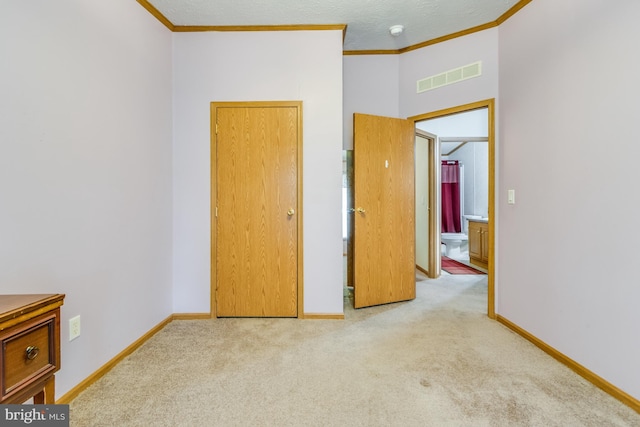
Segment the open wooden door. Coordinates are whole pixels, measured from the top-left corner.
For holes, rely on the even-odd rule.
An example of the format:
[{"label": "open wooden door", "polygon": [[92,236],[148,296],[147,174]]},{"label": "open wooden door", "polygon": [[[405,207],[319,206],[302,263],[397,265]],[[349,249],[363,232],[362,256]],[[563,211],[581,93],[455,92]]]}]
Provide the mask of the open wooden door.
[{"label": "open wooden door", "polygon": [[415,299],[415,228],[414,123],[408,120],[360,114],[354,114],[354,211],[353,265],[354,307],[358,308]]}]

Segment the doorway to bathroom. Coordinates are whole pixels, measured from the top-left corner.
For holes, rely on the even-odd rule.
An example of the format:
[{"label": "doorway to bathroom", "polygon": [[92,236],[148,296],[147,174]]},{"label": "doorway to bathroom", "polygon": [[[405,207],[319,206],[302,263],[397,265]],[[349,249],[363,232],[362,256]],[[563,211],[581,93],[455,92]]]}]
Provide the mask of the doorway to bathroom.
[{"label": "doorway to bathroom", "polygon": [[[442,271],[441,256],[449,257],[487,273],[488,298],[487,311],[489,317],[495,318],[494,261],[495,147],[494,100],[490,99],[408,118],[416,123],[416,266],[431,278],[439,277]],[[442,218],[442,161],[448,163],[457,163],[460,190],[458,219],[459,229],[444,230]],[[469,225],[472,227],[473,238],[469,239]],[[479,223],[482,227],[481,232],[476,231]],[[418,222],[425,224],[422,228]]]}]

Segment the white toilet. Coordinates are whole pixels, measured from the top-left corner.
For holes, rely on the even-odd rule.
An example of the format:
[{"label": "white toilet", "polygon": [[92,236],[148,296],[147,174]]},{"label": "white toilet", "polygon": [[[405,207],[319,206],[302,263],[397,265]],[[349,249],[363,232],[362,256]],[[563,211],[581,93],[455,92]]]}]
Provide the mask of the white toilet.
[{"label": "white toilet", "polygon": [[467,234],[461,233],[441,233],[441,241],[445,246],[443,254],[448,257],[453,258],[461,257],[468,249],[468,238]]}]

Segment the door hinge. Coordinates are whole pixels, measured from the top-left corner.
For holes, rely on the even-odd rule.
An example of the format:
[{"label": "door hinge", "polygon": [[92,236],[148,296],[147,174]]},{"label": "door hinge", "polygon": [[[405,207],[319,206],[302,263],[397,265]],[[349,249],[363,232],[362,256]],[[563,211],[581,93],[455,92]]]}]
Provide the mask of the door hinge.
[{"label": "door hinge", "polygon": [[215,212],[215,216],[217,219],[218,215],[218,208],[216,205]]},{"label": "door hinge", "polygon": [[216,136],[218,133],[218,123],[216,123],[215,130]]}]

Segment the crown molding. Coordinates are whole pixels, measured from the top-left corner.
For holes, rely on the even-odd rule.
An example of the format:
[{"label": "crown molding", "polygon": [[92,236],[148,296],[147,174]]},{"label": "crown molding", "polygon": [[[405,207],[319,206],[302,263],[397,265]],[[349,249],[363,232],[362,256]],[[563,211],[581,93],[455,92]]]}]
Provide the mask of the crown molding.
[{"label": "crown molding", "polygon": [[343,52],[343,55],[370,55],[393,54],[401,54],[428,46],[440,43],[477,32],[496,27],[498,26],[514,15],[533,0],[521,0],[494,21],[447,35],[395,50],[348,50]]},{"label": "crown molding", "polygon": [[345,32],[347,25],[345,24],[331,24],[329,25],[262,25],[232,26],[174,26],[173,32],[222,32],[245,31],[298,31],[321,30],[339,30]]},{"label": "crown molding", "polygon": [[[135,0],[172,32],[221,32],[244,31],[298,31],[321,30],[341,30],[343,33],[343,43],[346,36],[347,24],[311,25],[263,25],[231,26],[176,26],[151,4],[146,0]],[[533,0],[521,0],[513,6],[494,21],[416,44],[399,49],[393,50],[347,50],[343,51],[343,55],[392,55],[401,54],[428,46],[440,43],[477,32],[496,27],[500,25],[514,15]]]},{"label": "crown molding", "polygon": [[143,7],[171,31],[175,31],[175,26],[159,11],[151,4],[146,0],[135,0]]}]

